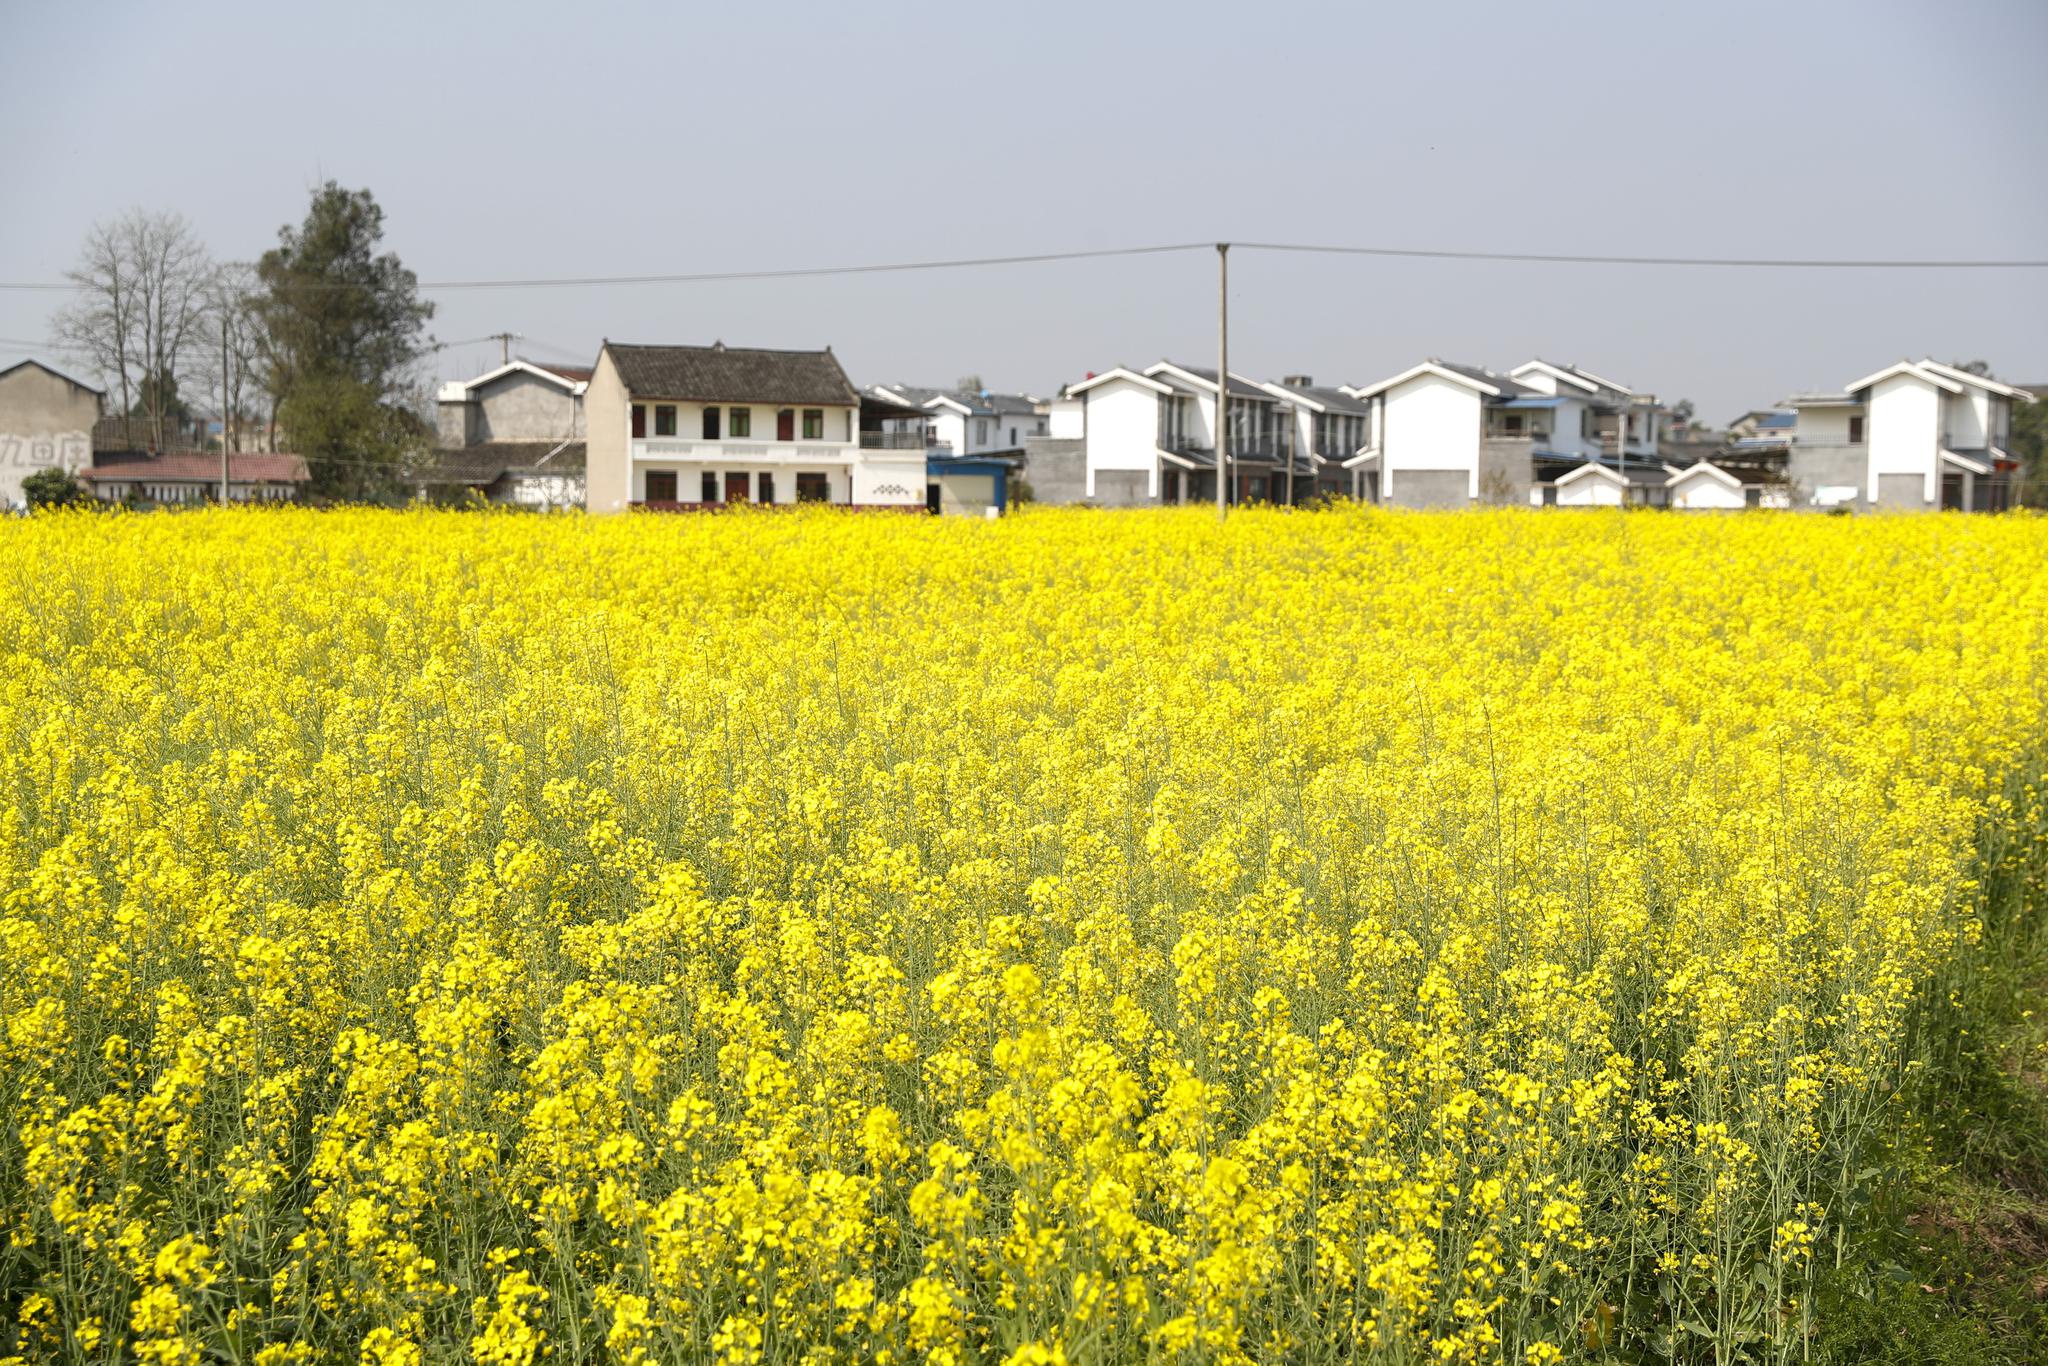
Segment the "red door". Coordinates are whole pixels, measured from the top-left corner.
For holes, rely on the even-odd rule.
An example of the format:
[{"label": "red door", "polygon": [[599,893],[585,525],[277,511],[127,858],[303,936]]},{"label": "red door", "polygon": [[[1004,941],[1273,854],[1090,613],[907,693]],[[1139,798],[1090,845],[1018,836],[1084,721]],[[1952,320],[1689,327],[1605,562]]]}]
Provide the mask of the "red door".
[{"label": "red door", "polygon": [[724,501],[729,504],[751,502],[750,482],[751,478],[749,473],[727,471],[724,477]]},{"label": "red door", "polygon": [[790,409],[783,409],[778,412],[777,421],[777,441],[791,441],[795,439],[794,410]]}]

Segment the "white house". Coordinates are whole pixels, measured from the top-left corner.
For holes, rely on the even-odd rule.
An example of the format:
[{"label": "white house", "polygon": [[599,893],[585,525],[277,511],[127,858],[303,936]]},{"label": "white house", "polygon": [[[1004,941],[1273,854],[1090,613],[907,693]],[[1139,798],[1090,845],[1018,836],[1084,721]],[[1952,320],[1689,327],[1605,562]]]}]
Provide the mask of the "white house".
[{"label": "white house", "polygon": [[677,345],[604,343],[585,392],[587,507],[597,513],[641,506],[660,509],[711,508],[744,503],[783,504],[813,501],[860,507],[915,509],[926,506],[926,451],[887,432],[862,432],[860,396],[830,349],[811,351]]},{"label": "white house", "polygon": [[901,384],[874,385],[870,392],[888,401],[924,411],[929,449],[958,457],[1020,452],[1026,439],[1048,434],[1048,416],[1039,401],[1031,396],[980,391],[935,389]]},{"label": "white house", "polygon": [[1768,471],[1745,465],[1718,465],[1702,460],[1681,470],[1674,470],[1666,485],[1671,506],[1685,512],[1730,512],[1742,508],[1787,508],[1793,505],[1790,487]]},{"label": "white house", "polygon": [[[1084,466],[1084,499],[1110,504],[1207,502],[1216,497],[1217,378],[1214,370],[1162,360],[1140,371],[1118,366],[1067,386],[1065,397],[1079,400]],[[1315,467],[1296,445],[1294,413],[1273,390],[1233,372],[1227,380],[1228,443],[1231,466],[1228,495],[1233,502],[1268,501],[1284,497],[1290,469],[1298,497],[1314,488]]]},{"label": "white house", "polygon": [[1310,495],[1362,497],[1362,472],[1346,468],[1346,463],[1366,447],[1373,405],[1346,392],[1340,387],[1316,386],[1311,376],[1295,375],[1261,386],[1289,405],[1295,421],[1294,444],[1296,452],[1305,454],[1314,471],[1313,489],[1296,495],[1296,502]]},{"label": "white house", "polygon": [[[1375,384],[1345,388],[1346,395],[1371,404],[1367,445],[1344,463],[1360,473],[1364,497],[1400,506],[1460,506],[1479,501],[1523,501],[1531,484],[1532,450],[1549,436],[1544,393],[1487,370],[1431,359]],[[1511,427],[1504,419],[1511,408],[1519,418]]]},{"label": "white house", "polygon": [[1553,480],[1539,481],[1531,493],[1531,503],[1540,506],[1585,507],[1664,506],[1668,500],[1666,485],[1672,469],[1658,462],[1646,462],[1623,468],[1597,460],[1589,460],[1565,471]]},{"label": "white house", "polygon": [[2011,450],[2012,405],[2035,401],[2028,390],[1929,359],[1901,361],[1850,383],[1841,393],[1800,395],[1789,401],[1795,412],[1789,470],[1802,502],[1812,505],[1916,510],[1944,508],[1972,511],[1997,510],[2009,506],[2020,465]]},{"label": "white house", "polygon": [[[1665,411],[1654,395],[1642,394],[1574,366],[1549,362],[1539,358],[1528,361],[1508,373],[1513,381],[1557,400],[1549,409],[1547,448],[1562,456],[1592,459],[1625,453],[1628,457],[1654,461],[1658,454]],[[1520,414],[1514,405],[1504,406],[1501,435],[1521,435],[1515,420]]]}]

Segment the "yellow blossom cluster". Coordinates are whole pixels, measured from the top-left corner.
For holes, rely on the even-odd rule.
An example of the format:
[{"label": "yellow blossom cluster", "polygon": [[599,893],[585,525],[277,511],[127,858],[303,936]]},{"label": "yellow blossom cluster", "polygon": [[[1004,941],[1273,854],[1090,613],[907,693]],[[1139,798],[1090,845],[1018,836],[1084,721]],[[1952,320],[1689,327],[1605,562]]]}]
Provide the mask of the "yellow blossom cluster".
[{"label": "yellow blossom cluster", "polygon": [[0,527],[0,1361],[621,1362],[1559,1361],[1606,1353],[1700,1360],[1796,1356],[1817,1267],[1856,1252],[1872,1142],[1893,1124],[1919,1021],[1978,932],[1975,856],[1985,826],[2041,828],[2036,753],[2048,710],[2048,525],[2033,519],[1412,515],[1346,508],[1310,513],[1031,511],[992,524],[834,514],[609,519],[307,511],[35,517]]}]

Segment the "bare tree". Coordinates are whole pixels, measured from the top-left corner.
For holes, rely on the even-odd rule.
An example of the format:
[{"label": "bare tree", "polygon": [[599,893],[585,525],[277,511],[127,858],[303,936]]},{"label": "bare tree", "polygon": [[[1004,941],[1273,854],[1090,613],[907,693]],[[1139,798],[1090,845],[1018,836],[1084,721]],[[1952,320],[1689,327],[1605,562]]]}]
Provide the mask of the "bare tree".
[{"label": "bare tree", "polygon": [[194,371],[203,380],[208,407],[224,404],[222,438],[230,450],[242,450],[245,431],[266,432],[275,403],[254,271],[246,265],[232,264],[216,269],[206,291],[206,314],[195,352],[202,358]]},{"label": "bare tree", "polygon": [[96,224],[88,234],[77,266],[67,274],[80,291],[75,301],[60,312],[54,324],[56,340],[93,358],[104,381],[120,389],[123,415],[133,415],[138,404],[149,421],[157,448],[163,448],[165,418],[198,355],[216,269],[207,250],[181,215],[133,210],[110,224]]}]

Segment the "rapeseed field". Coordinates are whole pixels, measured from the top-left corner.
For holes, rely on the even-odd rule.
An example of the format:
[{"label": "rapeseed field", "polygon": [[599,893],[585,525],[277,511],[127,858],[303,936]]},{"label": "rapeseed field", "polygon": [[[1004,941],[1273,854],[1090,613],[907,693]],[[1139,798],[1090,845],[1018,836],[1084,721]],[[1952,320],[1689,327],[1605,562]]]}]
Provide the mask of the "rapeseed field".
[{"label": "rapeseed field", "polygon": [[2033,837],[2048,685],[2048,524],[2031,519],[1335,511],[1304,513],[1030,511],[994,524],[831,514],[603,519],[296,511],[34,517],[0,530],[0,1357],[9,1362],[844,1362],[1802,1360],[1812,1339],[1816,1277],[1861,1257],[1875,1162],[1981,925],[1977,854],[1986,828]]}]

